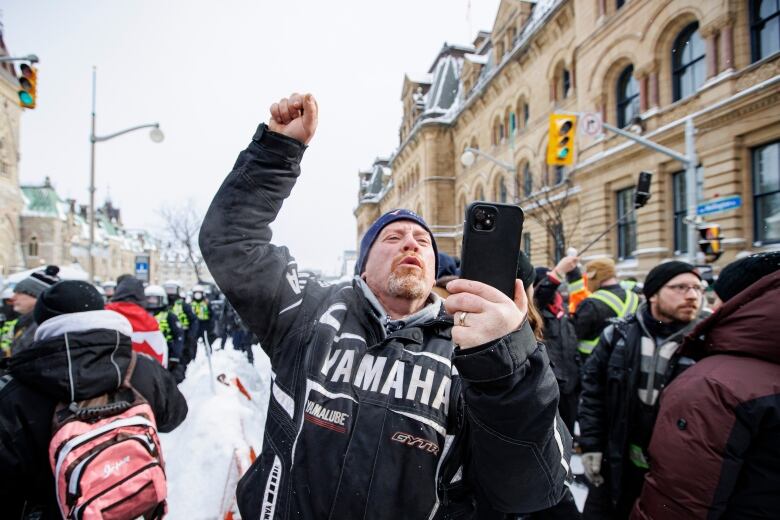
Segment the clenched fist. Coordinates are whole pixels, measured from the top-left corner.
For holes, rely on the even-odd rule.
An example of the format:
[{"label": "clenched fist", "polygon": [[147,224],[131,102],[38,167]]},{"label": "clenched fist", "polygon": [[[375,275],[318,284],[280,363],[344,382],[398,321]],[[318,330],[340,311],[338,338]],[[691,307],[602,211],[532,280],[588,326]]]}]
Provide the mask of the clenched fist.
[{"label": "clenched fist", "polygon": [[270,106],[271,117],[268,126],[270,130],[295,139],[304,144],[308,144],[315,134],[318,121],[318,105],[312,94],[301,95],[293,92],[288,98],[284,98]]}]

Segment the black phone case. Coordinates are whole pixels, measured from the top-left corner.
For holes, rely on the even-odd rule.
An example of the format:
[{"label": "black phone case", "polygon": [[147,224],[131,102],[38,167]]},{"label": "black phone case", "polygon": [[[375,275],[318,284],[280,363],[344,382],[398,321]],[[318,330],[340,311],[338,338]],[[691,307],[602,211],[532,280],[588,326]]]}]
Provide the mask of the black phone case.
[{"label": "black phone case", "polygon": [[[465,217],[461,261],[461,278],[480,281],[498,289],[512,299],[514,295],[514,286],[517,275],[517,269],[524,218],[523,210],[519,206],[481,201],[475,201],[468,206]],[[494,208],[496,215],[494,228],[488,231],[475,229],[475,211],[482,207]]]}]

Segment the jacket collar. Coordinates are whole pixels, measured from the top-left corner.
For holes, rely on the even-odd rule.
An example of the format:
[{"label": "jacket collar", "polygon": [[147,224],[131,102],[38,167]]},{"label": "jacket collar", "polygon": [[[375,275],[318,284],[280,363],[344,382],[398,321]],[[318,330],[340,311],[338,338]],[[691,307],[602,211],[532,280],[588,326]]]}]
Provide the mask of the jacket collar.
[{"label": "jacket collar", "polygon": [[416,326],[436,319],[441,313],[443,301],[437,294],[432,291],[429,296],[429,303],[419,311],[398,321],[391,318],[363,279],[358,276],[355,276],[356,283],[369,303],[376,317],[380,322],[386,333],[396,331],[408,327]]}]

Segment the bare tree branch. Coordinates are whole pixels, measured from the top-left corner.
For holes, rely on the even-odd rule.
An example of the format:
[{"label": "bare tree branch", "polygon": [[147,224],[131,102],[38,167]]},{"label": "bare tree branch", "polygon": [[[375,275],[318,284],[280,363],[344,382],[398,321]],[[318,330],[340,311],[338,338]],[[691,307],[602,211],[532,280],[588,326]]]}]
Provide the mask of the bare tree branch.
[{"label": "bare tree branch", "polygon": [[163,207],[159,213],[165,224],[165,229],[175,252],[183,254],[187,262],[192,268],[198,280],[202,279],[201,275],[204,262],[198,246],[198,237],[203,218],[194,208],[193,204],[189,203],[179,207]]},{"label": "bare tree branch", "polygon": [[574,215],[569,207],[574,201],[574,180],[573,175],[568,175],[558,184],[551,187],[541,182],[541,176],[537,177],[540,182],[534,184],[532,193],[526,197],[517,201],[527,207],[527,215],[545,229],[546,233],[552,240],[553,250],[548,252],[550,257],[554,259],[557,246],[561,252],[565,251],[580,225],[582,212],[578,201]]}]

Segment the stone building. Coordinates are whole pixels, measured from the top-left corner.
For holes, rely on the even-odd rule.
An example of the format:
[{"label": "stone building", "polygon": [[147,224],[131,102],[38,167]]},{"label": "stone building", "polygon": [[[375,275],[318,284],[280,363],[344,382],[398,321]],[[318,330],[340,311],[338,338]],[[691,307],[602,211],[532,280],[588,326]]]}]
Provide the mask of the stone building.
[{"label": "stone building", "polygon": [[[722,0],[541,0],[535,3],[502,0],[491,32],[480,32],[471,46],[444,45],[426,76],[403,78],[401,97],[404,111],[399,143],[387,159],[378,159],[370,170],[359,172],[358,238],[378,214],[395,207],[408,207],[420,213],[430,224],[442,251],[459,255],[464,207],[477,199],[521,204],[527,215],[522,245],[537,265],[550,264],[570,246],[581,248],[630,208],[637,176],[642,169],[653,172],[652,198],[647,205],[600,240],[584,257],[608,255],[618,259],[621,273],[641,276],[662,259],[687,258],[686,183],[682,163],[607,131],[592,138],[580,132],[575,143],[575,164],[571,167],[547,167],[545,160],[549,114],[556,112],[598,113],[605,121],[684,154],[684,128],[688,119],[693,121],[698,162],[696,196],[699,203],[726,196],[740,195],[740,207],[703,217],[703,221],[721,224],[725,253],[715,266],[723,266],[741,251],[761,251],[780,247],[780,10],[776,2]],[[478,155],[472,166],[463,166],[460,155],[470,147],[501,161],[503,166]],[[551,221],[550,207],[562,214],[559,221]]]},{"label": "stone building", "polygon": [[[87,271],[89,267],[89,222],[87,216],[88,208],[84,205],[78,207],[74,199],[62,200],[50,182],[48,177],[41,186],[27,185],[21,187],[24,204],[21,214],[20,243],[26,269],[49,264],[64,266],[76,264]],[[95,281],[100,282],[114,280],[120,275],[126,273],[135,274],[136,255],[149,255],[151,268],[150,279],[154,279],[156,268],[159,264],[159,248],[157,242],[146,231],[126,230],[122,224],[120,210],[114,207],[109,200],[95,210]]]},{"label": "stone building", "polygon": [[[9,62],[0,63],[0,278],[24,268],[19,242],[19,219],[23,204],[19,183],[19,129],[22,110],[18,102],[19,82],[13,65]],[[2,28],[0,24],[0,57],[9,55],[3,40]]]}]

